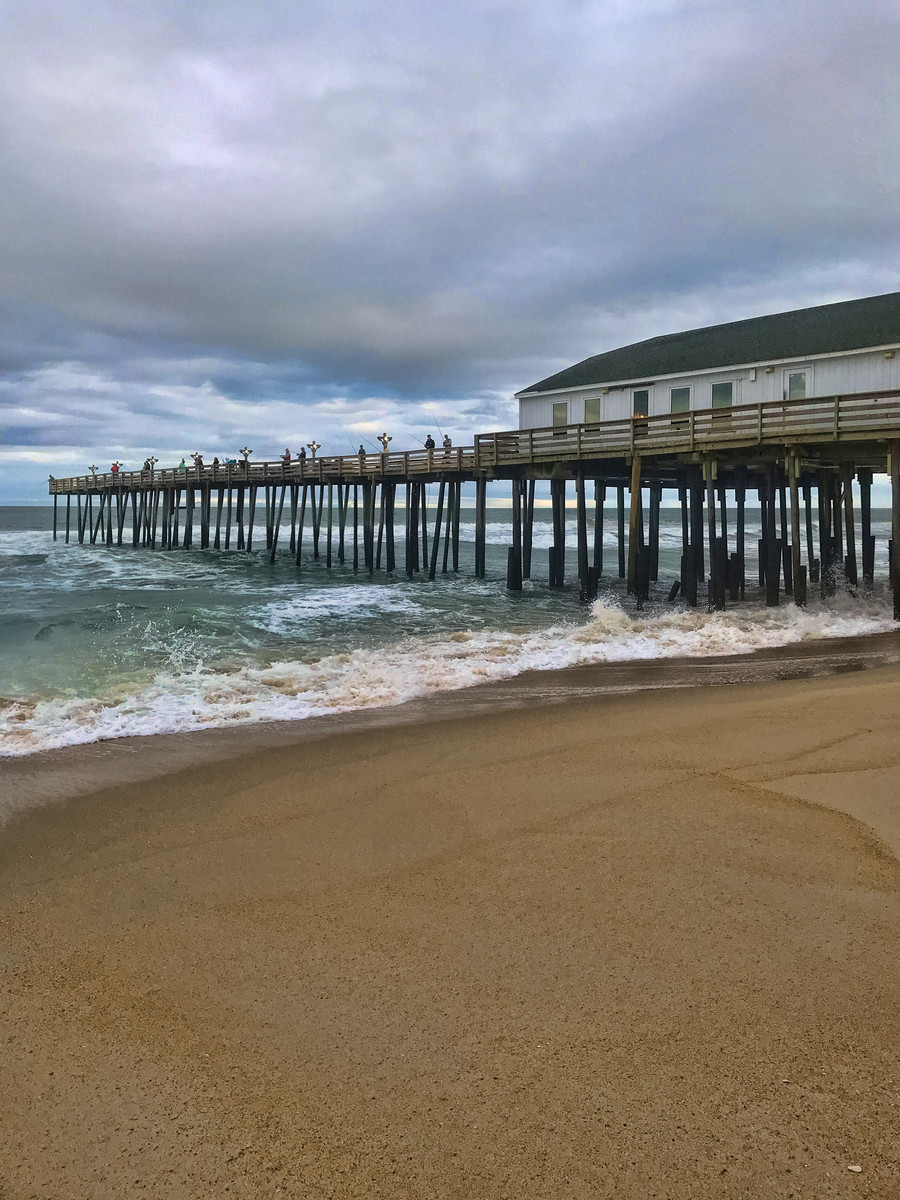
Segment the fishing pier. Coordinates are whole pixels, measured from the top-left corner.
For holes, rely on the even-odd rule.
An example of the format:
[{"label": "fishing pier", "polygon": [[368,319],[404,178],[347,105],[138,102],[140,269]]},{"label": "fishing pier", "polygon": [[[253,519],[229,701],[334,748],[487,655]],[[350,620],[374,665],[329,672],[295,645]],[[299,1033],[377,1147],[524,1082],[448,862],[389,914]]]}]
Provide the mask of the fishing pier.
[{"label": "fishing pier", "polygon": [[[300,568],[304,548],[328,567],[351,560],[354,570],[395,572],[395,513],[400,499],[405,510],[405,573],[459,571],[462,485],[475,484],[474,575],[484,578],[487,488],[509,487],[512,527],[506,583],[514,591],[537,572],[532,543],[536,483],[549,480],[553,542],[543,569],[550,587],[563,588],[567,579],[566,485],[574,483],[576,526],[574,574],[581,600],[595,599],[603,573],[619,575],[640,605],[659,578],[660,509],[664,492],[677,494],[682,526],[682,563],[668,595],[695,606],[706,584],[702,602],[718,609],[744,598],[754,584],[747,580],[745,511],[748,494],[760,507],[762,534],[757,545],[758,583],[770,606],[786,595],[803,606],[812,585],[829,595],[842,576],[852,588],[874,584],[876,559],[870,502],[873,474],[887,473],[891,487],[891,537],[887,555],[895,616],[900,621],[900,391],[892,390],[705,409],[477,435],[470,447],[332,456],[92,474],[49,480],[54,505],[53,535],[84,542],[162,550],[193,549],[252,551],[257,511],[265,514],[266,548],[272,558],[288,552]],[[615,561],[605,561],[603,533],[607,520],[616,522]],[[438,485],[434,509],[427,504],[427,486]]]}]

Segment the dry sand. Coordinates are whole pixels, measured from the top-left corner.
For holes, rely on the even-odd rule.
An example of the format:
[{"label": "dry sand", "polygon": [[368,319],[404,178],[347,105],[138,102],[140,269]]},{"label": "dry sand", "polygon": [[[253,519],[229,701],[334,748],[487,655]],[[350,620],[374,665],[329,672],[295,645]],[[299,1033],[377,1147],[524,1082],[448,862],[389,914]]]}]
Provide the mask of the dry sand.
[{"label": "dry sand", "polygon": [[584,1197],[697,1200],[900,1196],[897,938],[900,906],[900,667],[832,678],[602,698],[305,740],[82,796],[20,816],[0,833],[3,992],[0,1197],[88,1198],[451,1197],[461,1200]]}]

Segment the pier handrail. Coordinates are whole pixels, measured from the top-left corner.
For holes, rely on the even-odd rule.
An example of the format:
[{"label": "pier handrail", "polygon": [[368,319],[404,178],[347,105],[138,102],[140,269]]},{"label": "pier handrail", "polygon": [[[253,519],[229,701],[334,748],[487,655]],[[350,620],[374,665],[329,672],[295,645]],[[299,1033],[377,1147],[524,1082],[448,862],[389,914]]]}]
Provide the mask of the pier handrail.
[{"label": "pier handrail", "polygon": [[247,461],[134,471],[100,472],[96,474],[50,479],[50,493],[88,492],[112,489],[131,490],[162,486],[266,484],[336,482],[349,483],[370,479],[405,477],[411,474],[439,476],[441,472],[473,473],[476,469],[473,447],[438,448],[434,449],[332,456],[291,460],[289,464],[279,460]]},{"label": "pier handrail", "polygon": [[340,483],[428,476],[439,477],[442,472],[475,475],[496,469],[551,461],[613,458],[638,454],[679,454],[767,444],[877,440],[900,437],[900,390],[890,390],[782,401],[627,418],[609,421],[476,434],[473,446],[295,459],[288,463],[278,460],[101,473],[50,480],[50,494],[104,491],[108,489],[136,490],[159,486],[267,484],[325,482]]},{"label": "pier handrail", "polygon": [[787,444],[821,441],[829,442],[896,438],[900,433],[900,390],[892,390],[753,404],[607,421],[475,435],[475,457],[480,469],[515,466],[533,462],[621,457],[634,454],[686,453],[772,443]]}]

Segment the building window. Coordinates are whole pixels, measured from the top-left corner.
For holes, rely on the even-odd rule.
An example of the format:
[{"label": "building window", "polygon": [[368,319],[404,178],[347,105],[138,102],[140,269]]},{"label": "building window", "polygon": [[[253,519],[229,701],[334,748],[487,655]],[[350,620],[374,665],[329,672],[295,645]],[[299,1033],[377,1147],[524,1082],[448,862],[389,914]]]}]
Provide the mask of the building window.
[{"label": "building window", "polygon": [[633,413],[634,417],[646,417],[649,412],[649,389],[644,388],[642,389],[635,389],[633,393]]},{"label": "building window", "polygon": [[602,398],[598,396],[596,397],[590,397],[585,400],[585,423],[598,423],[602,420],[601,413]]},{"label": "building window", "polygon": [[712,408],[731,408],[733,400],[733,381],[719,382],[712,384]]},{"label": "building window", "polygon": [[789,372],[786,391],[788,400],[801,400],[806,398],[806,380],[807,374],[805,370],[798,372]]},{"label": "building window", "polygon": [[554,402],[552,406],[552,423],[555,428],[568,426],[568,401],[562,401],[560,402]]},{"label": "building window", "polygon": [[678,413],[684,413],[690,410],[690,386],[683,386],[670,388],[670,410],[673,414]]}]

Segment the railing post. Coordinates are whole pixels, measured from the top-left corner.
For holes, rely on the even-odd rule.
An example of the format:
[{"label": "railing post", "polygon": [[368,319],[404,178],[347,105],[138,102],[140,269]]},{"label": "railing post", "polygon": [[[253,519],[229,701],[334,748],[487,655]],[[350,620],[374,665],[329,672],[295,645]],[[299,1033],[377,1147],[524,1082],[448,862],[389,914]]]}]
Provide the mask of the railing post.
[{"label": "railing post", "polygon": [[839,437],[840,398],[841,397],[835,394],[833,406],[833,436],[835,441],[837,441]]},{"label": "railing post", "polygon": [[763,406],[761,403],[757,405],[757,443],[761,445],[763,438]]}]

